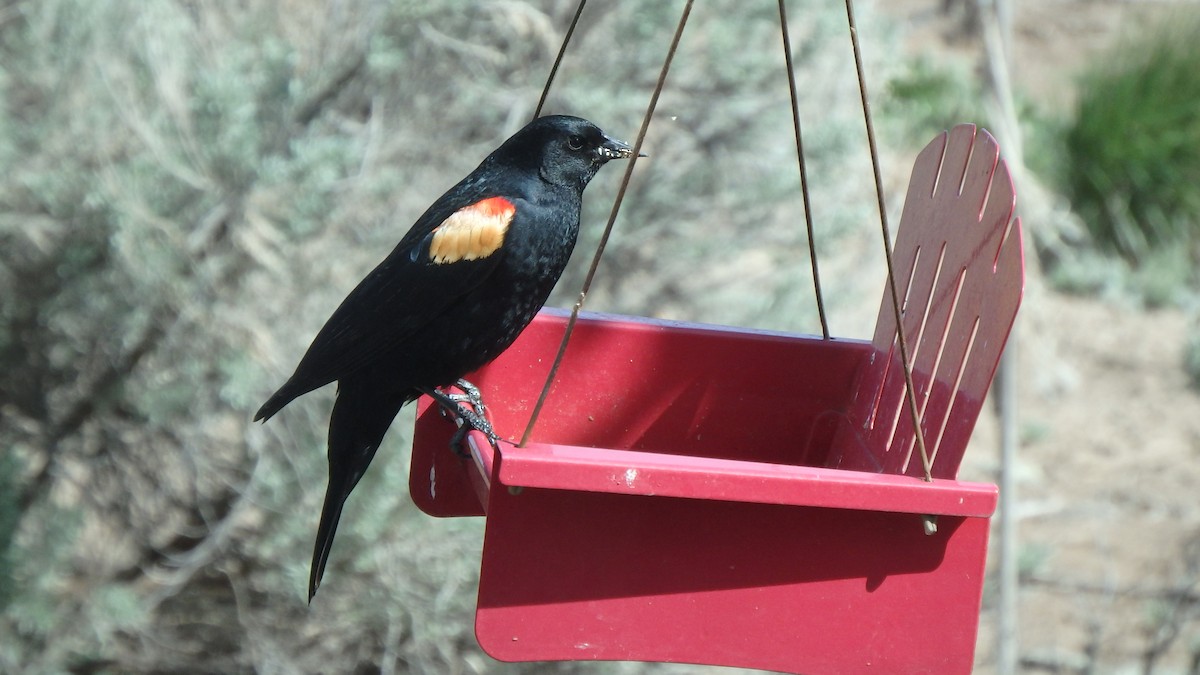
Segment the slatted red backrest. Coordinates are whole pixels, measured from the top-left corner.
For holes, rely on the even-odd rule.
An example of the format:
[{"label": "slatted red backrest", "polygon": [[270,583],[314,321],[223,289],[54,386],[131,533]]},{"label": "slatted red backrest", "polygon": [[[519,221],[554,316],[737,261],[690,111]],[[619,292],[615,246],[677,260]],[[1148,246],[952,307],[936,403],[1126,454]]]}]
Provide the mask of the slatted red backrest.
[{"label": "slatted red backrest", "polygon": [[[1011,177],[992,135],[971,125],[960,125],[931,142],[916,159],[893,251],[896,280],[923,433],[936,478],[954,478],[997,365],[1021,299],[1023,282],[1023,256],[1020,221],[1012,218],[1015,198]],[[921,476],[923,471],[907,403],[891,293],[885,288],[873,341],[873,359],[862,375],[846,419],[836,438],[827,465],[831,467]]]}]

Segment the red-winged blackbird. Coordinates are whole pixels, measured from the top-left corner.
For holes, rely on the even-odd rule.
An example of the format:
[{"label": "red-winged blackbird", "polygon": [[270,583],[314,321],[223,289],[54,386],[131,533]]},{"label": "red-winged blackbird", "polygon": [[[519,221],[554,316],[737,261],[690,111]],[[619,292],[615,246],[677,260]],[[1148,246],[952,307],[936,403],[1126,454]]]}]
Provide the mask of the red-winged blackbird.
[{"label": "red-winged blackbird", "polygon": [[[258,411],[254,420],[266,420],[297,397],[336,380],[339,384],[328,435],[329,479],[313,555],[309,588],[310,602],[320,584],[344,502],[366,470],[400,407],[426,393],[448,404],[447,396],[434,388],[446,387],[495,358],[513,342],[543,305],[566,264],[577,239],[583,189],[608,160],[632,156],[630,146],[607,136],[591,122],[567,115],[538,118],[507,140],[472,172],[429,207],[389,255],[345,299],[317,335],[291,377]],[[461,409],[470,422],[486,427],[486,421]]]}]

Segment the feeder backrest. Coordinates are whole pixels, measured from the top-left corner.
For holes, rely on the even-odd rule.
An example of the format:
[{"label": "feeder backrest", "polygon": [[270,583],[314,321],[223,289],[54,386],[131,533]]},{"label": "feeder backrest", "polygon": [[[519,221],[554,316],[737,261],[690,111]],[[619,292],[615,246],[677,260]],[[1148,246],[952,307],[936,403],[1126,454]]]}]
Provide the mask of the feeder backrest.
[{"label": "feeder backrest", "polygon": [[[971,125],[959,125],[932,142],[917,156],[893,251],[895,274],[921,426],[935,478],[954,478],[989,387],[1020,302],[1023,283],[1023,252],[1019,219],[1013,219],[1015,196],[1011,177],[992,135]],[[838,468],[920,476],[923,470],[907,401],[892,296],[885,285],[869,364],[864,370],[844,423],[836,434],[827,465]]]}]

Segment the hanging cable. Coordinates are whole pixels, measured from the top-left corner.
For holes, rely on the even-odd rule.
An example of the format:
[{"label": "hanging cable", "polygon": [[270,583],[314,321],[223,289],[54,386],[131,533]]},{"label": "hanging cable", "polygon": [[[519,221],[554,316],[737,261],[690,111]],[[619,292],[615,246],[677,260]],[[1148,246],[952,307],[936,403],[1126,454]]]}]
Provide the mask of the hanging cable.
[{"label": "hanging cable", "polygon": [[804,153],[797,91],[796,86],[785,0],[778,0],[782,39],[789,87],[794,131],[800,175],[802,197],[805,215],[807,236],[816,301],[823,338],[829,341],[830,335],[821,286],[817,254],[815,247],[814,231],[808,185],[805,153]]},{"label": "hanging cable", "polygon": [[566,32],[562,43],[554,61],[533,115],[535,120],[540,116],[550,90],[566,51],[569,43],[577,26],[587,0],[580,0],[573,17]]},{"label": "hanging cable", "polygon": [[633,147],[633,153],[628,162],[611,211],[583,283],[577,300],[573,307],[562,339],[541,392],[535,404],[519,445],[524,448],[530,438],[538,418],[552,388],[555,377],[564,357],[566,349],[584,302],[589,291],[616,220],[619,210],[624,198],[650,123],[692,7],[694,0],[687,0],[665,59]]},{"label": "hanging cable", "polygon": [[[876,140],[874,132],[857,28],[854,15],[853,0],[845,0],[850,33],[873,171],[882,232],[890,293],[896,323],[897,337],[905,382],[907,402],[915,433],[916,444],[921,458],[925,481],[932,482],[931,465],[923,434],[911,369],[908,346],[902,322],[902,313],[892,254],[892,247]],[[930,525],[928,520],[925,528],[929,532]]]}]

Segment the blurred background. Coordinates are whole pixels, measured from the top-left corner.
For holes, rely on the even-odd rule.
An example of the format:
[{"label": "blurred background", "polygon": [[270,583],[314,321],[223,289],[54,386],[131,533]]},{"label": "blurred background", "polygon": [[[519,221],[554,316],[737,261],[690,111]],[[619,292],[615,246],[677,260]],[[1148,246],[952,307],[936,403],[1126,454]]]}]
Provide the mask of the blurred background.
[{"label": "blurred background", "polygon": [[[431,202],[530,117],[575,4],[574,0],[154,0],[0,0],[0,673],[584,673],[697,672],[697,668],[626,664],[500,664],[480,652],[471,634],[482,520],[434,520],[416,511],[406,493],[412,410],[402,413],[345,513],[324,586],[310,608],[303,593],[325,479],[324,440],[333,387],[303,398],[268,426],[250,424],[253,411],[289,373],[328,314]],[[1019,361],[1019,665],[1029,673],[1200,673],[1200,284],[1200,8],[1196,1],[1030,0],[1013,3],[1012,101],[1026,168],[1016,167],[1030,265]],[[708,0],[696,4],[600,272],[588,309],[818,333],[775,2]],[[869,338],[885,277],[873,186],[842,2],[791,0],[789,9],[819,253],[833,334]],[[1004,127],[978,13],[972,0],[859,0],[857,9],[892,221],[896,223],[915,152],[944,128],[963,121]],[[633,141],[683,2],[595,2],[587,7],[546,109],[589,117],[614,136]],[[551,305],[572,303],[621,176],[610,169],[589,188],[580,245]],[[994,482],[998,466],[996,422],[985,411],[960,477]],[[979,672],[994,672],[996,592],[988,579],[977,656]]]}]

